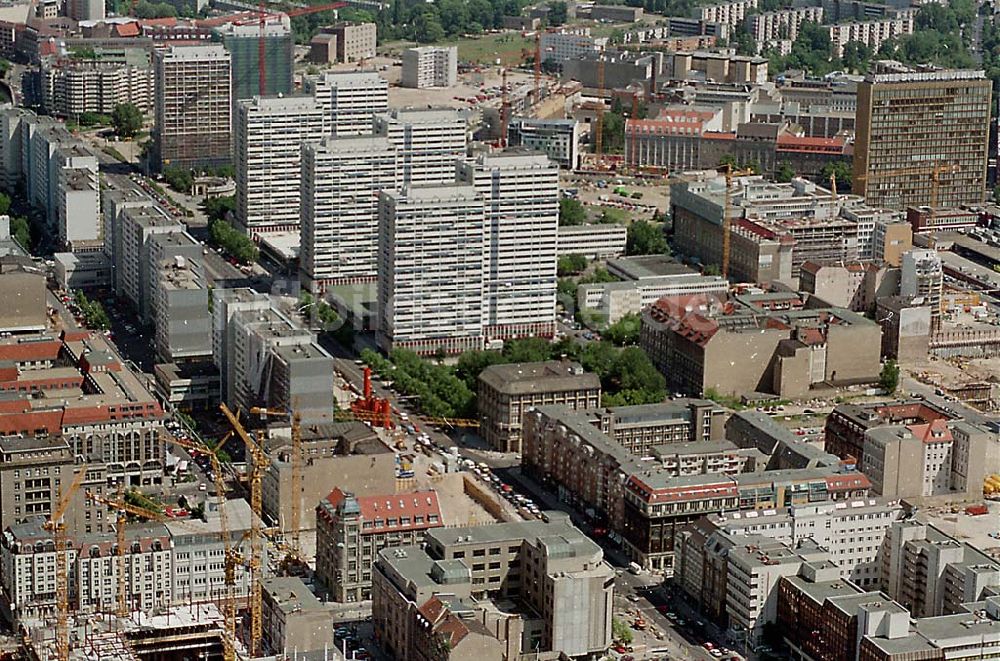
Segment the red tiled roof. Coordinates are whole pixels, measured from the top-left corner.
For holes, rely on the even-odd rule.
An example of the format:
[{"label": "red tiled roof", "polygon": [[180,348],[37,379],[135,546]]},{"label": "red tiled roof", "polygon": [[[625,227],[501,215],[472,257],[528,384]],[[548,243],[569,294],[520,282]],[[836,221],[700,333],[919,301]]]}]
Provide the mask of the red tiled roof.
[{"label": "red tiled roof", "polygon": [[140,19],[139,22],[143,27],[173,27],[177,25],[178,21],[176,17],[163,17],[165,18]]},{"label": "red tiled roof", "polygon": [[927,424],[910,425],[908,428],[915,437],[925,443],[945,442],[949,442],[954,440],[945,420],[941,419],[936,419]]},{"label": "red tiled roof", "polygon": [[825,479],[828,491],[837,491],[859,489],[867,489],[871,487],[871,483],[868,477],[864,473],[857,472],[853,473],[827,476]]},{"label": "red tiled roof", "polygon": [[[363,528],[363,534],[380,534],[386,532],[397,532],[430,528],[442,525],[440,505],[436,491],[428,490],[387,495],[365,496],[356,496],[361,516],[364,521],[373,523],[373,527]],[[339,488],[335,488],[326,498],[335,509],[348,495]],[[388,525],[390,518],[396,521],[395,525]],[[404,517],[409,519],[407,524],[401,523]],[[429,520],[432,515],[436,517],[435,523]],[[417,523],[416,518],[421,516],[421,522]]]},{"label": "red tiled roof", "polygon": [[738,496],[738,486],[734,479],[719,475],[718,481],[708,482],[701,484],[659,488],[654,488],[645,483],[640,475],[631,475],[626,482],[633,492],[637,492],[648,502],[652,504],[671,502],[679,502],[709,498],[732,497]]},{"label": "red tiled roof", "polygon": [[140,25],[136,22],[128,22],[130,23],[119,24],[115,26],[115,31],[119,37],[138,37],[141,33]]},{"label": "red tiled roof", "polygon": [[14,343],[0,345],[0,361],[25,362],[57,359],[63,343],[53,338],[49,341]]}]

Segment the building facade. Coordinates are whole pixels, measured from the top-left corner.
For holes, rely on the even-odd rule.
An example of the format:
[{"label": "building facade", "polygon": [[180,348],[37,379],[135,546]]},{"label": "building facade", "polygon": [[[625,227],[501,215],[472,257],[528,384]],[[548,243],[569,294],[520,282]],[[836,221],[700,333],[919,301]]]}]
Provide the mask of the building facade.
[{"label": "building facade", "polygon": [[223,165],[231,162],[231,142],[232,56],[221,46],[173,46],[154,52],[155,88],[155,118],[154,143],[158,169],[177,167],[185,168]]},{"label": "building facade", "polygon": [[452,87],[457,84],[458,58],[456,46],[424,46],[404,50],[402,54],[401,86],[420,89],[427,88],[443,88]]}]

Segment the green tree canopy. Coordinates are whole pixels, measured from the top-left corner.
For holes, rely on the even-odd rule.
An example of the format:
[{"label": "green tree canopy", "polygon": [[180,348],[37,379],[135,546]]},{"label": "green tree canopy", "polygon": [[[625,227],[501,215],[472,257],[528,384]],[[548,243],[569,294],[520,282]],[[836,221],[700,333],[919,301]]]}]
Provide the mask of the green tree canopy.
[{"label": "green tree canopy", "polygon": [[581,202],[573,198],[562,198],[559,203],[559,226],[565,226],[582,225],[586,220],[586,212]]},{"label": "green tree canopy", "polygon": [[122,138],[126,139],[130,139],[134,137],[141,131],[143,123],[143,114],[135,104],[129,103],[123,103],[115,106],[111,116],[111,122],[117,135]]},{"label": "green tree canopy", "polygon": [[652,223],[645,220],[637,220],[629,225],[627,233],[626,255],[670,254],[670,249],[663,232],[662,225]]},{"label": "green tree canopy", "polygon": [[577,254],[562,255],[558,259],[557,272],[559,276],[573,275],[581,273],[587,268],[587,260],[583,255]]}]

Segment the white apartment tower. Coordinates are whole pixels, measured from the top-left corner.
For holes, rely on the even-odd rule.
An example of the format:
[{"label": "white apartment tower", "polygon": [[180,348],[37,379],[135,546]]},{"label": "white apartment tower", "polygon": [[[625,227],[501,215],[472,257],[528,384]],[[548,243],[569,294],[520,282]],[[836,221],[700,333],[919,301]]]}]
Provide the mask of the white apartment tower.
[{"label": "white apartment tower", "polygon": [[485,232],[483,325],[488,338],[495,339],[553,335],[555,330],[556,276],[558,233],[558,166],[543,154],[522,150],[509,150],[502,153],[480,155],[475,161],[459,163],[458,174],[461,181],[474,187],[484,200],[486,228]]},{"label": "white apartment tower", "polygon": [[457,82],[457,46],[426,46],[403,50],[400,86],[411,88],[445,88],[455,86]]},{"label": "white apartment tower", "polygon": [[298,231],[300,218],[300,174],[302,146],[320,141],[330,132],[329,114],[311,97],[257,97],[238,101],[236,110],[235,163],[237,194],[236,216],[241,226],[251,237],[274,232]]},{"label": "white apartment tower", "polygon": [[155,92],[155,117],[154,142],[159,169],[173,166],[182,167],[215,166],[229,163],[231,158],[231,96],[231,56],[222,45],[197,45],[193,46],[172,46],[154,52]]},{"label": "white apartment tower", "polygon": [[375,72],[328,72],[319,77],[305,77],[303,90],[313,95],[319,105],[329,113],[332,135],[339,137],[371,134],[374,115],[388,111],[388,82]]},{"label": "white apartment tower", "polygon": [[482,197],[473,186],[452,184],[444,186],[407,186],[398,191],[383,191],[379,197],[378,342],[385,351],[400,347],[427,355],[442,352],[452,354],[483,347],[483,326],[484,206]]},{"label": "white apartment tower", "polygon": [[301,205],[301,237],[300,260],[303,284],[313,293],[323,293],[328,286],[335,285],[374,282],[378,274],[378,194],[384,190],[395,190],[398,186],[397,152],[386,137],[350,137],[346,138],[329,138],[318,144],[308,144],[303,147]]},{"label": "white apartment tower", "polygon": [[400,173],[400,184],[417,186],[447,184],[455,182],[456,160],[466,157],[467,146],[467,122],[463,113],[448,109],[394,109],[389,112],[377,115],[374,122],[375,134],[386,137],[398,149]]}]

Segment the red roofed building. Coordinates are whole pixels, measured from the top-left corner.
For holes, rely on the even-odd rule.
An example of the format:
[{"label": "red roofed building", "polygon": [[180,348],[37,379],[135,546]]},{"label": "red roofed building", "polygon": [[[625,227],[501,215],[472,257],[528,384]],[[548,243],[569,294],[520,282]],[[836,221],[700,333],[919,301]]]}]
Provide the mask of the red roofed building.
[{"label": "red roofed building", "polygon": [[317,537],[316,577],[332,599],[339,602],[370,600],[372,566],[379,552],[384,548],[417,544],[423,540],[425,531],[442,526],[443,522],[437,492],[432,490],[373,496],[355,496],[336,487],[316,508]]},{"label": "red roofed building", "polygon": [[981,498],[986,470],[987,447],[992,442],[985,430],[961,421],[950,421],[939,418],[914,424],[876,426],[865,431],[861,469],[871,480],[874,490],[887,498],[916,498],[957,494],[970,498]]},{"label": "red roofed building", "polygon": [[162,453],[163,409],[135,375],[127,369],[103,335],[86,331],[64,332],[60,339],[47,334],[0,339],[0,435],[21,435],[31,437],[40,435],[63,436],[76,455],[85,457],[90,464],[106,464],[109,481],[125,480],[135,486],[158,484],[162,479]]},{"label": "red roofed building", "polygon": [[[433,596],[417,609],[415,616],[417,626],[413,627],[413,636],[411,640],[410,653],[407,657],[413,661],[446,661],[450,660],[501,661],[506,658],[504,644],[499,640],[480,622],[472,617],[461,617],[454,605],[443,602],[439,596]],[[462,613],[468,615],[473,613]]]}]

